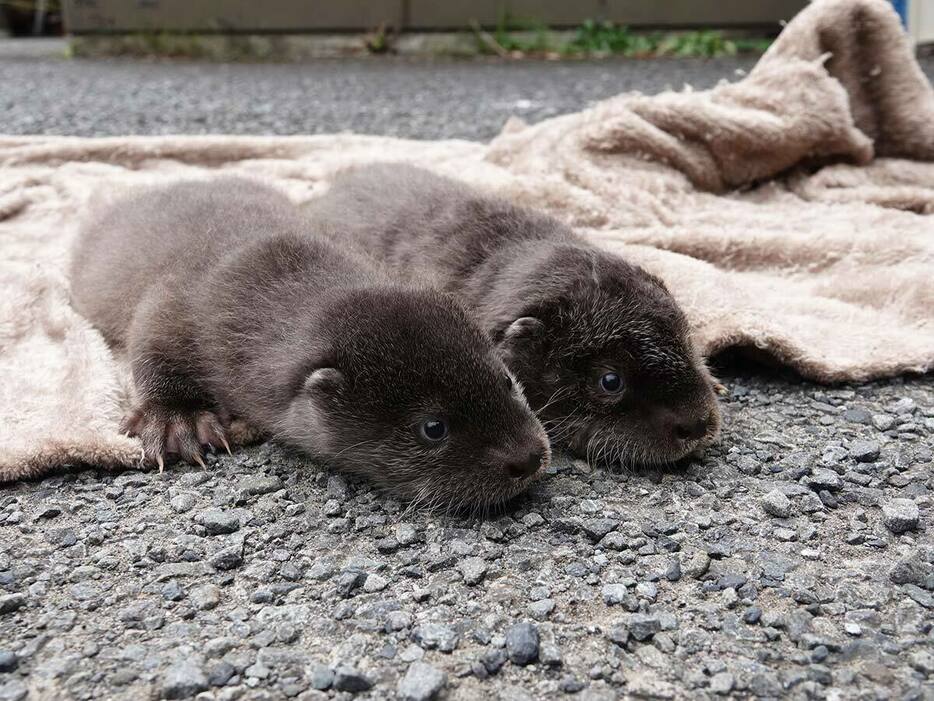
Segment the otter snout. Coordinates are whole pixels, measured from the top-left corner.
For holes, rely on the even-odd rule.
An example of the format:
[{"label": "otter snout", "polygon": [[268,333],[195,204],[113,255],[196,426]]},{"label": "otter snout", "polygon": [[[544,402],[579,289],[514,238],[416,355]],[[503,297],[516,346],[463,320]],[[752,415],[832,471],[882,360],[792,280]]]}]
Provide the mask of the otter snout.
[{"label": "otter snout", "polygon": [[513,461],[506,464],[504,469],[508,477],[515,479],[522,479],[535,474],[541,467],[544,456],[544,449],[539,448],[531,451],[524,455],[520,455]]},{"label": "otter snout", "polygon": [[716,436],[719,429],[719,413],[716,407],[712,407],[706,403],[700,406],[693,405],[675,410],[665,410],[656,415],[655,423],[659,434],[668,437],[675,443],[694,443],[712,439]]},{"label": "otter snout", "polygon": [[547,468],[550,463],[550,445],[546,436],[542,435],[535,435],[527,441],[494,452],[491,456],[493,465],[505,477],[511,481],[519,482],[533,477]]},{"label": "otter snout", "polygon": [[670,431],[676,439],[687,441],[692,440],[698,440],[707,435],[714,422],[712,412],[707,412],[706,416],[699,418],[691,416],[677,419],[671,424]]}]

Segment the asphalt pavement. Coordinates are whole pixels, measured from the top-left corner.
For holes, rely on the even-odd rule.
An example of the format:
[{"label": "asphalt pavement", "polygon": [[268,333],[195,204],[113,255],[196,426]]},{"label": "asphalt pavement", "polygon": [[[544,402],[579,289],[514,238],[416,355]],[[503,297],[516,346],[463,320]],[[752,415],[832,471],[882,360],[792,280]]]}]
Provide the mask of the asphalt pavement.
[{"label": "asphalt pavement", "polygon": [[[454,138],[485,140],[495,136],[510,115],[534,121],[574,110],[624,91],[639,91],[649,94],[690,85],[701,90],[723,80],[734,80],[755,63],[753,58],[578,61],[573,62],[477,60],[417,60],[375,57],[366,59],[326,60],[303,64],[225,64],[116,60],[0,59],[0,133],[93,136],[172,133],[307,134],[349,131],[425,139]],[[934,74],[934,58],[923,61],[929,76]]]}]

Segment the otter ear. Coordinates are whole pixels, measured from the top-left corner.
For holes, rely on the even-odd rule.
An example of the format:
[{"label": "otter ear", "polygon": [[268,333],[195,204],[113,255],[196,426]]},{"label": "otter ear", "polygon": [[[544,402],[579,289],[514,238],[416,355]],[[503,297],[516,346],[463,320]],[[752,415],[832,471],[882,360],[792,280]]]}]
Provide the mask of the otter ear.
[{"label": "otter ear", "polygon": [[540,337],[544,331],[544,324],[538,319],[534,317],[521,317],[510,324],[503,333],[503,341],[506,342],[522,339],[528,339]]},{"label": "otter ear", "polygon": [[337,391],[343,387],[345,383],[345,377],[337,368],[325,367],[313,371],[304,382],[304,391],[310,395],[331,394]]},{"label": "otter ear", "polygon": [[501,339],[497,345],[498,352],[508,367],[523,359],[526,361],[530,361],[530,354],[535,355],[539,350],[539,342],[544,334],[545,326],[541,321],[533,317],[521,317],[510,324],[503,332]]}]

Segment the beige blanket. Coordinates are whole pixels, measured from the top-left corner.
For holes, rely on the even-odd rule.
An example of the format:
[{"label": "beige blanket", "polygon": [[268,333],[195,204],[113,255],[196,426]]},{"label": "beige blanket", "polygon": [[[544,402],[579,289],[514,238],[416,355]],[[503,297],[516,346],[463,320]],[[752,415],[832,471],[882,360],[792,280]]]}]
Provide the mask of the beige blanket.
[{"label": "beige blanket", "polygon": [[316,195],[339,167],[375,160],[411,161],[553,212],[593,240],[661,274],[682,303],[707,354],[738,345],[759,349],[818,381],[859,380],[931,369],[934,355],[934,93],[913,58],[893,12],[884,0],[819,0],[796,18],[746,79],[708,91],[619,96],[587,110],[528,127],[512,121],[490,145],[459,141],[425,142],[345,135],[290,138],[186,137],[81,139],[41,137],[0,139],[0,482],[79,463],[117,467],[137,464],[138,442],[118,434],[118,420],[125,409],[127,374],[96,331],[70,309],[65,275],[70,242],[88,206],[131,186],[221,173],[244,173],[279,185],[300,202]]}]

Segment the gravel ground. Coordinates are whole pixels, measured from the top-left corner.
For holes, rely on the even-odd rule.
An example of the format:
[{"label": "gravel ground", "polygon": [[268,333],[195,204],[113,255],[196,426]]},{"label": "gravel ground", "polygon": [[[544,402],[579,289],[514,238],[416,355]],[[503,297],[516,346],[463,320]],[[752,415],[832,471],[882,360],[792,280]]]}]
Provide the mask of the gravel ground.
[{"label": "gravel ground", "polygon": [[562,459],[542,484],[501,518],[484,522],[405,513],[401,504],[268,445],[215,461],[204,471],[181,468],[158,474],[83,471],[0,491],[0,670],[0,699],[22,699],[28,686],[37,698],[200,698],[235,699],[390,697],[425,699],[444,687],[448,699],[536,699],[579,692],[579,699],[610,699],[619,693],[652,698],[714,697],[931,698],[934,546],[927,530],[932,514],[933,379],[830,390],[788,380],[728,377],[723,441],[702,459],[675,473],[614,474]]},{"label": "gravel ground", "polygon": [[[724,432],[720,443],[680,470],[619,475],[562,457],[536,489],[498,518],[483,522],[405,511],[404,505],[268,444],[209,462],[209,470],[175,467],[164,474],[87,470],[0,489],[0,700],[114,698],[295,699],[463,699],[616,698],[934,698],[934,543],[928,531],[934,515],[934,377],[830,388],[736,367],[725,371]],[[8,82],[16,62],[0,64],[7,131],[101,133],[188,131],[297,132],[339,128],[423,136],[489,136],[519,99],[535,100],[537,117],[641,83],[648,92],[687,79],[707,85],[738,67],[733,63],[411,65],[214,66],[37,62],[42,90]],[[277,108],[251,113],[237,87],[266,92]],[[294,75],[292,91],[255,82],[269,75]],[[141,76],[117,113],[107,117],[133,72]],[[316,76],[330,75],[313,106],[303,105]],[[363,111],[358,101],[378,88],[392,99],[369,98]],[[158,123],[144,113],[149,103],[160,103]],[[70,105],[77,122],[51,105]]]}]

